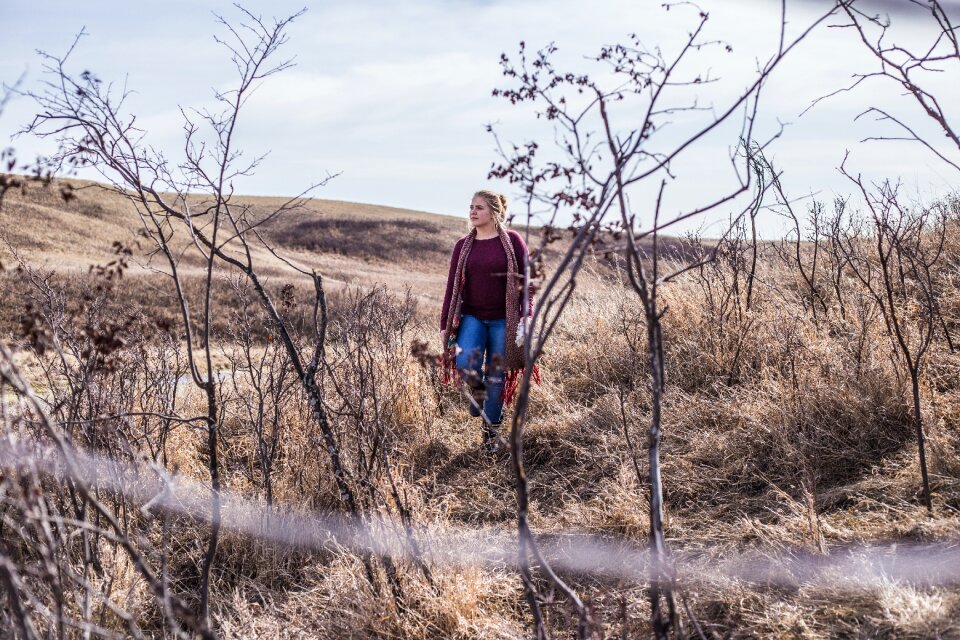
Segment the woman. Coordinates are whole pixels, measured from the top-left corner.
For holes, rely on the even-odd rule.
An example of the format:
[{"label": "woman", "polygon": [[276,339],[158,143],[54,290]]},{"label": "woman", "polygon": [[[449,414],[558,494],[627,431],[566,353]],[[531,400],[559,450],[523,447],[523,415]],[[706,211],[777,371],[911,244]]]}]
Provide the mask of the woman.
[{"label": "woman", "polygon": [[470,232],[457,242],[452,253],[440,323],[441,343],[444,348],[445,381],[460,379],[471,388],[470,415],[482,417],[483,447],[490,452],[499,449],[499,431],[505,402],[509,403],[524,366],[522,346],[517,344],[518,325],[524,326],[532,308],[532,295],[524,303],[523,284],[528,255],[526,246],[520,234],[504,229],[507,204],[504,196],[488,189],[474,193],[470,207]]}]

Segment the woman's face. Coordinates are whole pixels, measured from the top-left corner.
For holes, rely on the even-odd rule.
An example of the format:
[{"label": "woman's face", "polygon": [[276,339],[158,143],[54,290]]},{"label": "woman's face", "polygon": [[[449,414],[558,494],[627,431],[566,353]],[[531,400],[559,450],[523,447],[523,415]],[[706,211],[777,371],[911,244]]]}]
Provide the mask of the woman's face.
[{"label": "woman's face", "polygon": [[494,214],[485,199],[480,196],[475,196],[471,202],[469,214],[471,225],[475,227],[485,227],[494,222]]}]

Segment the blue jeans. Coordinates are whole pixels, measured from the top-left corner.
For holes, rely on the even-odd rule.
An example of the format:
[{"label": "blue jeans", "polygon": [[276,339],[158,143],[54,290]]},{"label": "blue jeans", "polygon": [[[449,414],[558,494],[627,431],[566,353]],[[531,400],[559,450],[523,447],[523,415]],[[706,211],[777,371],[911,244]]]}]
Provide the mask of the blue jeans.
[{"label": "blue jeans", "polygon": [[[502,419],[504,374],[502,368],[506,345],[506,319],[481,320],[471,315],[463,314],[461,320],[457,336],[458,354],[456,358],[456,365],[464,381],[473,388],[486,386],[486,398],[483,403],[483,413],[490,423],[500,423]],[[480,412],[471,404],[469,409],[472,416],[480,416]]]}]

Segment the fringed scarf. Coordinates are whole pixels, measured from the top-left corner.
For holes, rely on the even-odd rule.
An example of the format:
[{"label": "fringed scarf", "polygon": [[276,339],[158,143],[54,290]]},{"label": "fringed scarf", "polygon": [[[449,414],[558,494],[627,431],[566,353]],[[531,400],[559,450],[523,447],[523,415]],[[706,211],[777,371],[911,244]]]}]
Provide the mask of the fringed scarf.
[{"label": "fringed scarf", "polygon": [[[506,335],[505,356],[501,364],[504,376],[503,400],[505,405],[509,405],[512,401],[524,371],[524,353],[522,345],[517,344],[517,330],[522,313],[523,274],[519,274],[518,263],[511,240],[503,227],[498,227],[499,237],[507,256],[506,316]],[[444,383],[459,382],[460,378],[456,365],[456,340],[461,318],[462,294],[466,279],[466,265],[477,233],[475,228],[469,232],[462,245],[455,273],[451,298],[446,321],[446,336],[443,355]],[[539,371],[535,365],[533,372],[533,379],[540,384]]]}]

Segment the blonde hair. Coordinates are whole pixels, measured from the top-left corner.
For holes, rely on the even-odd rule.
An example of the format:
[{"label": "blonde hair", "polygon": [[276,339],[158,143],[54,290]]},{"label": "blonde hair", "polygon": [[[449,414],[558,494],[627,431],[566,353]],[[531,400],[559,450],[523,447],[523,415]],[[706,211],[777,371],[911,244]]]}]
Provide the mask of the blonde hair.
[{"label": "blonde hair", "polygon": [[506,223],[507,200],[504,195],[488,189],[476,191],[473,197],[482,197],[494,215],[494,220],[498,229]]}]

